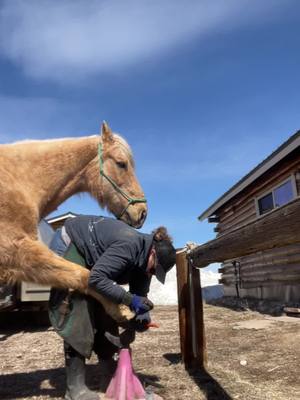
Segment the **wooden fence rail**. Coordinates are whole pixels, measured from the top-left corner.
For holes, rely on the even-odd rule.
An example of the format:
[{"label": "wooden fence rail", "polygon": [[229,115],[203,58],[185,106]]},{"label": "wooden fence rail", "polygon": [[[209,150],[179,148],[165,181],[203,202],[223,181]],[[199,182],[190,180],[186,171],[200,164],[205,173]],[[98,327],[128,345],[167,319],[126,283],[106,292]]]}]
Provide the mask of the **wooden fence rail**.
[{"label": "wooden fence rail", "polygon": [[220,262],[244,256],[275,247],[282,247],[289,244],[300,243],[300,199],[298,198],[292,202],[269,213],[252,222],[229,233],[220,236],[215,239],[197,247],[191,251],[190,256],[195,266],[200,267],[204,267],[214,262]]}]

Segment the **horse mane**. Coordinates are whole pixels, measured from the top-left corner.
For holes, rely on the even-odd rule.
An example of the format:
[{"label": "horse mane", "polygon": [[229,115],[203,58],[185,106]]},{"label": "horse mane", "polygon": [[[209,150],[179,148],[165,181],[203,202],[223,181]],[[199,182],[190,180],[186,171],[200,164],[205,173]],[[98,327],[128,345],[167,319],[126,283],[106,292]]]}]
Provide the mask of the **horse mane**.
[{"label": "horse mane", "polygon": [[[42,146],[46,146],[48,143],[50,144],[54,142],[65,141],[75,141],[90,138],[94,138],[99,137],[101,141],[101,136],[97,135],[88,135],[90,136],[72,137],[68,137],[48,139],[26,139],[17,141],[10,143],[1,144],[1,146],[9,146],[9,147],[17,145],[21,145],[34,144],[34,143],[39,144]],[[134,162],[133,155],[131,148],[127,142],[123,137],[116,133],[114,133],[113,136],[115,142],[119,145],[120,145],[123,150],[125,150],[127,156],[130,160],[133,167],[135,166]]]},{"label": "horse mane", "polygon": [[12,146],[22,144],[30,144],[34,143],[39,144],[45,144],[53,142],[65,141],[72,140],[77,140],[91,138],[95,138],[99,136],[100,135],[90,135],[86,136],[70,137],[66,137],[47,139],[29,139],[31,138],[19,140],[10,143],[6,143],[0,144],[2,146]]},{"label": "horse mane", "polygon": [[133,159],[133,156],[132,151],[129,145],[125,139],[118,134],[114,133],[113,136],[115,141],[122,146],[127,153],[128,156],[132,159]]}]

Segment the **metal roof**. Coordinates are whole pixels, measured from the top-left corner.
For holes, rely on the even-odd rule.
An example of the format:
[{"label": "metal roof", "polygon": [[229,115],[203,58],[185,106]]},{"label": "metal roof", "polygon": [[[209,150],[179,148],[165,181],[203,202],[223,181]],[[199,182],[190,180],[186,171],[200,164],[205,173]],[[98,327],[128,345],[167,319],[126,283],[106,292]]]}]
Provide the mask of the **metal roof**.
[{"label": "metal roof", "polygon": [[275,165],[300,146],[300,130],[293,135],[285,142],[279,147],[269,156],[259,164],[240,180],[231,188],[226,192],[197,218],[202,221],[210,216],[214,215],[217,210],[243,190],[257,179]]},{"label": "metal roof", "polygon": [[47,223],[51,224],[58,221],[64,220],[68,218],[72,218],[77,216],[79,214],[71,213],[73,212],[68,212],[66,213],[49,218],[46,219]]}]

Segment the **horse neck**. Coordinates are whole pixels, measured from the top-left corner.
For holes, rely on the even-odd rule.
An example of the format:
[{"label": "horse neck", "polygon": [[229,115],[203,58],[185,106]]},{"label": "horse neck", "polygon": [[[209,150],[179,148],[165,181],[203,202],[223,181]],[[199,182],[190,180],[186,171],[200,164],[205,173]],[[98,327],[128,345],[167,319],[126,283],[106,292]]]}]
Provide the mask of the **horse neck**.
[{"label": "horse neck", "polygon": [[99,136],[93,136],[85,138],[26,143],[23,147],[24,161],[27,171],[29,189],[38,206],[40,216],[42,217],[55,210],[61,203],[74,194],[83,191],[83,172],[90,161],[96,157],[99,140]]}]

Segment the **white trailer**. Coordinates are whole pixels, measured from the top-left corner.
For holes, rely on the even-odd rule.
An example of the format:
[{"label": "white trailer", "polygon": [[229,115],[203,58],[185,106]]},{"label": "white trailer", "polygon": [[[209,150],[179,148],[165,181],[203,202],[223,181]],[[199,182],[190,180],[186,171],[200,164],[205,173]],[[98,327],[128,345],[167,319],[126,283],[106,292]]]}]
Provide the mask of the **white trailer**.
[{"label": "white trailer", "polygon": [[[25,309],[46,309],[49,298],[50,291],[50,287],[26,282],[22,282],[20,285],[8,286],[9,285],[0,286],[0,312],[16,309],[24,310]],[[42,220],[39,225],[38,233],[39,239],[48,246],[53,236],[54,231],[50,224],[46,221]]]}]

